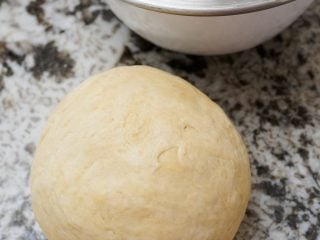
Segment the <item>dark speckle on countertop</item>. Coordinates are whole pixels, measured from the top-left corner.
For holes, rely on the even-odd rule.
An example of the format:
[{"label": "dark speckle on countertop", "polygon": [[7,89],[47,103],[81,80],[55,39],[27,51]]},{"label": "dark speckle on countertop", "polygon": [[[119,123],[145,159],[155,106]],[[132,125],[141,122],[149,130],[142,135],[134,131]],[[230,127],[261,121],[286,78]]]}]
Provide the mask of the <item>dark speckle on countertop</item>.
[{"label": "dark speckle on countertop", "polygon": [[246,143],[250,157],[252,174],[252,193],[246,215],[237,235],[236,240],[263,240],[267,239],[288,240],[320,240],[320,23],[319,19],[320,5],[317,1],[305,14],[288,29],[273,39],[251,50],[225,56],[200,57],[176,53],[162,49],[134,34],[129,38],[129,30],[113,15],[104,0],[51,1],[47,0],[17,1],[0,0],[0,163],[0,186],[1,190],[0,207],[0,240],[23,239],[45,239],[34,219],[31,208],[28,181],[32,158],[40,131],[50,111],[63,96],[88,76],[116,65],[145,64],[169,71],[184,78],[193,84],[221,106],[239,129]]},{"label": "dark speckle on countertop", "polygon": [[282,222],[284,214],[284,209],[280,204],[279,206],[275,206],[274,209],[274,216],[275,222],[279,224],[280,223]]},{"label": "dark speckle on countertop", "polygon": [[[99,15],[101,15],[103,20],[107,21],[108,22],[112,21],[114,17],[114,15],[111,11],[111,10],[103,8],[107,4],[103,1],[99,0],[80,0],[77,4],[72,11],[68,12],[68,14],[75,15],[78,13],[80,13],[81,18],[83,22],[87,25],[92,24],[96,19]],[[95,8],[95,10],[91,9]]]},{"label": "dark speckle on countertop", "polygon": [[12,61],[17,63],[20,64],[23,62],[25,56],[16,54],[16,53],[8,48],[6,43],[0,41],[0,63],[2,66],[2,70],[0,70],[0,78],[4,76],[10,76],[14,74],[13,69],[10,67],[9,62]]},{"label": "dark speckle on countertop", "polygon": [[45,15],[44,10],[42,7],[42,6],[45,2],[45,0],[36,0],[32,1],[29,1],[31,2],[27,5],[26,9],[28,13],[35,16],[39,24],[43,24],[47,25],[47,24],[44,18]]},{"label": "dark speckle on countertop", "polygon": [[279,183],[275,183],[268,181],[263,181],[256,186],[257,189],[260,188],[264,191],[265,194],[275,198],[279,198],[280,199],[285,197],[286,195],[286,186],[284,178],[279,181]]},{"label": "dark speckle on countertop", "polygon": [[73,74],[74,61],[67,52],[62,52],[58,50],[53,41],[52,41],[44,45],[36,46],[34,50],[35,55],[34,57],[35,65],[31,69],[34,77],[38,79],[41,77],[44,72],[48,72],[51,75],[56,75],[59,82],[62,79],[69,77]]}]

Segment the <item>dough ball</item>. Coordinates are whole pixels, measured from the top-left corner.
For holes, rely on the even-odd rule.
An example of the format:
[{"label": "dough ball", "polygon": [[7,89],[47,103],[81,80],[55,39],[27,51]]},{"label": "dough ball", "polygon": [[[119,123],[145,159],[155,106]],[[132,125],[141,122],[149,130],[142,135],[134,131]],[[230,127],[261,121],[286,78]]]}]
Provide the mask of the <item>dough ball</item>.
[{"label": "dough ball", "polygon": [[250,170],[246,149],[239,135],[231,122],[221,109],[206,96],[184,80],[154,68],[139,66],[132,67],[120,67],[93,77],[83,83],[68,95],[58,106],[50,117],[41,137],[33,164],[31,178],[33,207],[37,220],[49,240],[228,240],[234,237],[245,212],[250,192]]}]

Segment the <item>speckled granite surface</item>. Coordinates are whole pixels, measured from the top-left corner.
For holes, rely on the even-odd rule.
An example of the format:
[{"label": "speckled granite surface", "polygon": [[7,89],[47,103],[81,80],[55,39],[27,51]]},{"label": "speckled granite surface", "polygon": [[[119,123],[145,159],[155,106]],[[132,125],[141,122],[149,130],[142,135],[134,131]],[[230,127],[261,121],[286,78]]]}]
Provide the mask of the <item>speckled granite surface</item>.
[{"label": "speckled granite surface", "polygon": [[146,64],[158,67],[184,77],[219,103],[232,119],[243,135],[248,147],[252,166],[253,184],[252,196],[245,219],[237,236],[238,240],[261,239],[302,239],[315,240],[320,239],[320,22],[320,2],[316,3],[289,29],[276,38],[257,48],[241,53],[220,57],[196,57],[179,54],[160,49],[134,35],[129,36],[129,31],[115,19],[102,0],[69,1],[65,0],[0,0],[0,239],[45,239],[34,220],[30,204],[30,193],[28,187],[29,172],[33,154],[40,130],[50,111],[67,92],[90,75],[117,65]]}]

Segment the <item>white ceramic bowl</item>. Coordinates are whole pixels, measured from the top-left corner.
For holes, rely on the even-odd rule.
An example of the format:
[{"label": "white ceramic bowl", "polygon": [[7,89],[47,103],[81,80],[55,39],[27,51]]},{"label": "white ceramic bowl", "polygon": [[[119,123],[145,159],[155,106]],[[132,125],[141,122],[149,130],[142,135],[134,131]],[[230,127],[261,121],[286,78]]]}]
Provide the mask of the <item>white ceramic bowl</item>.
[{"label": "white ceramic bowl", "polygon": [[200,0],[108,0],[109,5],[116,15],[130,28],[138,34],[147,39],[155,44],[168,49],[193,54],[204,55],[227,54],[251,48],[273,37],[287,27],[303,13],[314,0]]}]

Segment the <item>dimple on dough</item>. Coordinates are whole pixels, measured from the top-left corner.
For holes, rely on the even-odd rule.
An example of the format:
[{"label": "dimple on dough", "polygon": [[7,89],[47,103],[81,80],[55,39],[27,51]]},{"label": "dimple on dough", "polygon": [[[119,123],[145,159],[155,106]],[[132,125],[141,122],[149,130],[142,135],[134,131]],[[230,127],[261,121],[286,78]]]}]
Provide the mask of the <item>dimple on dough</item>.
[{"label": "dimple on dough", "polygon": [[58,106],[50,116],[37,148],[31,174],[32,204],[36,218],[49,240],[228,240],[234,237],[245,212],[250,192],[250,169],[246,149],[236,129],[221,109],[205,95],[184,80],[154,68],[142,66],[119,67],[88,79],[68,95]]}]

